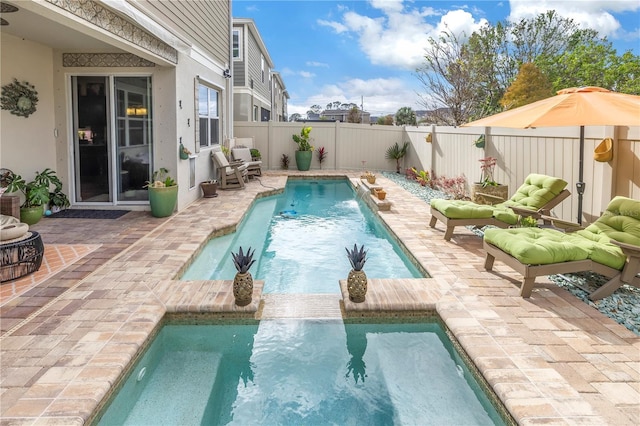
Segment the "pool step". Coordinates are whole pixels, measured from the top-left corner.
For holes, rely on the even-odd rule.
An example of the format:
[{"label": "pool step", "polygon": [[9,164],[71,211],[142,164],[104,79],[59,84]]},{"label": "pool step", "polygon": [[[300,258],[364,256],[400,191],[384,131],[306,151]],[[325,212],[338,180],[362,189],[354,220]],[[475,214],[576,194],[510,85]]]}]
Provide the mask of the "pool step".
[{"label": "pool step", "polygon": [[341,319],[342,317],[340,306],[341,294],[279,294],[271,293],[262,295],[263,309],[258,315],[260,319],[291,318],[311,318],[334,319]]}]

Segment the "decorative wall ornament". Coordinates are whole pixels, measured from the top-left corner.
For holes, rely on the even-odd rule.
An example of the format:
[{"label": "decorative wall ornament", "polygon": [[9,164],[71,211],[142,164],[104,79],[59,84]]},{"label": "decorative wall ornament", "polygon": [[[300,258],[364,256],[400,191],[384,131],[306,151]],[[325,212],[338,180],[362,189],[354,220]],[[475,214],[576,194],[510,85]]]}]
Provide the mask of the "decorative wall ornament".
[{"label": "decorative wall ornament", "polygon": [[63,53],[63,67],[154,67],[155,63],[139,57],[133,54],[125,53]]},{"label": "decorative wall ornament", "polygon": [[26,82],[20,82],[14,78],[13,82],[2,87],[1,98],[1,108],[7,110],[12,114],[24,117],[27,117],[35,112],[38,99],[37,92],[34,86],[25,81]]},{"label": "decorative wall ornament", "polygon": [[90,24],[107,31],[113,35],[132,43],[177,65],[178,59],[177,50],[161,40],[103,6],[96,1],[80,0],[44,0],[86,21]]}]

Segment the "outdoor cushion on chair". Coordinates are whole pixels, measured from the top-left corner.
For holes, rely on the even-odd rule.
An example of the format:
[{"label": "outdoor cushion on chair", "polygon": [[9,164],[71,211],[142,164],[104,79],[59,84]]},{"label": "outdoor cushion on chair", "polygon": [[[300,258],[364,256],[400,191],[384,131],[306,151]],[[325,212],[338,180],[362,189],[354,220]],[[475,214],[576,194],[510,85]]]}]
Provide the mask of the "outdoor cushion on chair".
[{"label": "outdoor cushion on chair", "polygon": [[537,174],[530,174],[512,197],[505,202],[494,205],[482,205],[470,201],[435,199],[430,200],[432,217],[429,225],[433,228],[439,219],[446,225],[445,240],[449,240],[456,226],[465,226],[469,225],[478,226],[494,225],[503,228],[517,224],[519,217],[519,212],[515,212],[513,208],[521,210],[531,211],[530,215],[537,218],[544,214],[549,214],[550,210],[568,196],[569,192],[564,189],[568,183],[560,178]]},{"label": "outdoor cushion on chair", "polygon": [[251,153],[249,148],[235,147],[231,149],[234,160],[241,161],[247,166],[247,171],[249,176],[261,176],[261,169],[262,161],[259,160],[255,161],[252,160]]},{"label": "outdoor cushion on chair", "polygon": [[485,268],[491,270],[495,259],[501,260],[524,276],[520,294],[524,297],[529,297],[537,276],[590,270],[614,278],[590,295],[592,301],[607,296],[624,283],[640,286],[640,279],[637,275],[640,271],[640,201],[624,197],[615,197],[609,204],[606,210],[598,220],[584,229],[571,233],[566,233],[553,229],[524,228],[506,229],[489,229],[484,234],[484,247],[487,252]]}]

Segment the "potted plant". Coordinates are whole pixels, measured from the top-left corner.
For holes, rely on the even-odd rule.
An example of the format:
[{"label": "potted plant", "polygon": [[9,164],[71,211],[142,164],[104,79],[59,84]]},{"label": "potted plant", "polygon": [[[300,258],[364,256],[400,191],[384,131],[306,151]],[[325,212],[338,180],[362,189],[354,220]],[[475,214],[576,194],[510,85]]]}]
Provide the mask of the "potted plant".
[{"label": "potted plant", "polygon": [[319,147],[317,150],[317,155],[320,167],[321,170],[322,168],[322,163],[327,157],[328,153],[325,148],[326,147]]},{"label": "potted plant", "polygon": [[366,181],[371,184],[375,184],[376,179],[376,175],[374,173],[367,171],[361,175],[361,179]]},{"label": "potted plant", "polygon": [[362,269],[367,259],[366,258],[367,253],[364,249],[364,245],[363,244],[359,250],[355,243],[353,249],[350,250],[346,248],[348,258],[352,267],[347,280],[347,288],[350,300],[355,303],[359,303],[364,302],[367,289],[367,278],[365,273]]},{"label": "potted plant", "polygon": [[5,178],[8,183],[7,191],[12,192],[21,191],[25,197],[25,200],[21,206],[20,211],[20,218],[21,222],[32,225],[38,222],[42,217],[44,213],[44,205],[50,202],[50,188],[52,184],[55,188],[56,200],[60,199],[64,196],[64,200],[68,203],[66,196],[61,193],[62,186],[61,182],[53,170],[47,168],[41,172],[37,172],[34,181],[27,182],[19,175],[12,172]]},{"label": "potted plant", "polygon": [[218,196],[217,192],[218,182],[218,181],[214,179],[211,179],[200,183],[200,186],[202,190],[204,199],[205,198],[213,198]]},{"label": "potted plant", "polygon": [[304,126],[299,135],[296,134],[292,135],[293,140],[299,146],[295,153],[296,162],[298,170],[303,171],[309,170],[312,158],[312,154],[315,148],[310,144],[310,133],[312,128],[308,126]]},{"label": "potted plant", "polygon": [[504,201],[508,198],[508,186],[500,184],[495,181],[493,174],[497,161],[497,159],[493,157],[487,157],[479,160],[481,164],[481,177],[479,182],[474,183],[471,187],[471,198],[475,203],[482,204],[495,204]]},{"label": "potted plant", "polygon": [[250,246],[245,255],[243,250],[241,245],[237,253],[232,253],[233,262],[237,272],[234,278],[233,285],[233,292],[237,306],[245,306],[251,303],[253,291],[253,279],[249,269],[256,261],[252,259],[254,254],[255,250],[252,251]]},{"label": "potted plant", "polygon": [[153,173],[153,181],[147,183],[144,187],[148,188],[151,212],[154,217],[166,217],[171,215],[176,207],[178,192],[178,186],[175,180],[169,176],[169,170],[165,168],[161,168]]},{"label": "potted plant", "polygon": [[251,158],[252,156],[252,161],[260,161],[261,159],[261,154],[259,150],[255,148],[250,148]]},{"label": "potted plant", "polygon": [[376,194],[379,200],[383,201],[386,197],[386,191],[383,189],[381,188],[377,190]]},{"label": "potted plant", "polygon": [[52,213],[55,213],[59,211],[67,208],[70,206],[70,202],[67,196],[61,190],[61,186],[55,185],[54,191],[49,193],[49,207]]},{"label": "potted plant", "polygon": [[406,154],[409,146],[409,142],[405,142],[401,147],[397,142],[386,150],[385,157],[387,159],[396,159],[396,172],[400,174],[400,161]]},{"label": "potted plant", "polygon": [[280,161],[281,163],[281,168],[284,170],[288,170],[290,160],[288,155],[283,153]]}]

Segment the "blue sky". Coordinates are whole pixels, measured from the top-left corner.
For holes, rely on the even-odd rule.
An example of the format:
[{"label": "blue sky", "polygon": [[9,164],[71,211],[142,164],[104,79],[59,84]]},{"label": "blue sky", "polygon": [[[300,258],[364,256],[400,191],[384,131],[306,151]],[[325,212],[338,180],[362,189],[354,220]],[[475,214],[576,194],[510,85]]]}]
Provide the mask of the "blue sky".
[{"label": "blue sky", "polygon": [[376,116],[395,113],[400,107],[409,106],[415,110],[423,109],[418,93],[424,94],[424,90],[415,76],[415,69],[422,63],[421,57],[427,38],[436,36],[447,26],[452,30],[469,34],[487,21],[493,24],[502,20],[516,20],[531,17],[550,9],[606,36],[620,54],[628,50],[640,56],[640,1],[636,0],[522,0],[488,1],[357,0],[347,1],[325,0],[234,0],[232,4],[234,18],[250,18],[254,20],[272,59],[275,70],[280,72],[290,96],[288,112],[305,115],[311,105],[317,104],[323,107],[334,101],[363,104],[365,110]]}]

